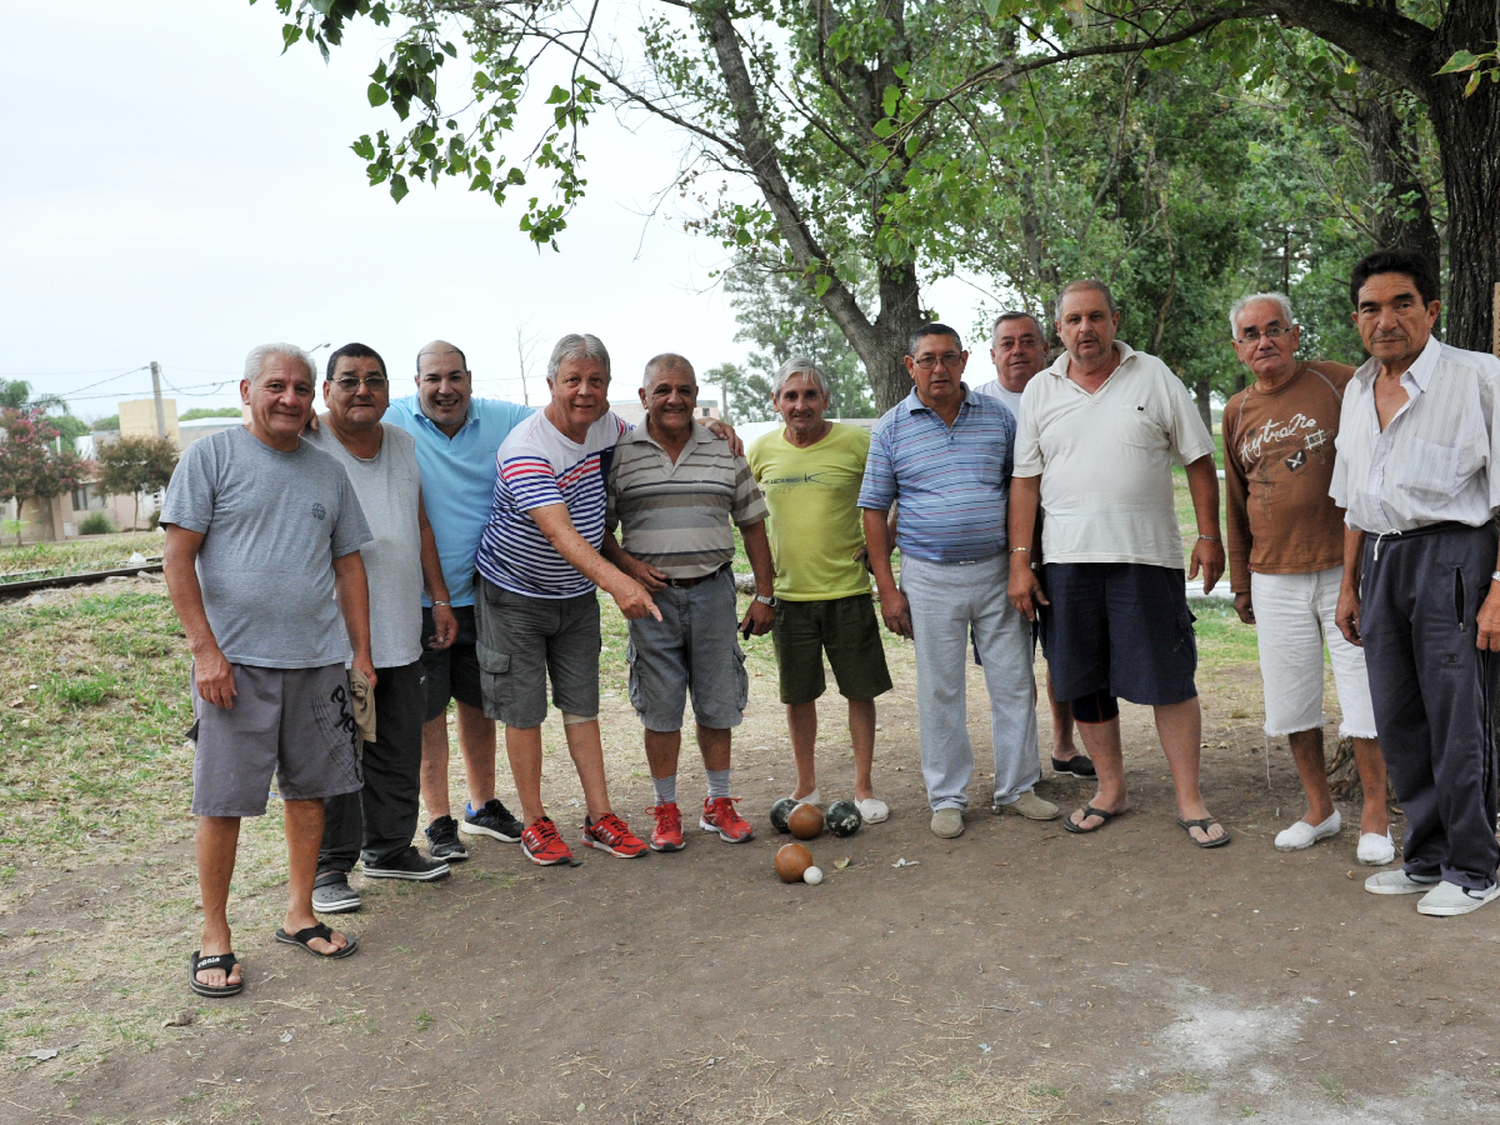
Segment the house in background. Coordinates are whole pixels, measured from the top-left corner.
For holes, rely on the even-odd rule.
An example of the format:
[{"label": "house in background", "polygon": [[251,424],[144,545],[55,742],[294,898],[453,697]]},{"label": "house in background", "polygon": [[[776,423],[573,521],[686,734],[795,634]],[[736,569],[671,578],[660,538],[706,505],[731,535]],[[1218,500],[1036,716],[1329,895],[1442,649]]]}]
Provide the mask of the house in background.
[{"label": "house in background", "polygon": [[[134,496],[104,496],[96,482],[89,482],[70,493],[58,496],[39,506],[34,497],[24,504],[23,543],[78,539],[83,521],[93,512],[103,512],[117,529],[129,530],[137,508]],[[101,449],[122,437],[157,437],[156,400],[148,398],[119,403],[120,431],[97,431],[75,440],[74,447],[80,457],[93,460]],[[175,399],[161,400],[167,436],[173,440],[179,452],[196,440],[243,424],[240,418],[213,418],[179,421]],[[140,495],[140,518],[143,529],[165,499],[161,492]],[[8,501],[0,506],[0,518],[15,519],[15,502]]]}]

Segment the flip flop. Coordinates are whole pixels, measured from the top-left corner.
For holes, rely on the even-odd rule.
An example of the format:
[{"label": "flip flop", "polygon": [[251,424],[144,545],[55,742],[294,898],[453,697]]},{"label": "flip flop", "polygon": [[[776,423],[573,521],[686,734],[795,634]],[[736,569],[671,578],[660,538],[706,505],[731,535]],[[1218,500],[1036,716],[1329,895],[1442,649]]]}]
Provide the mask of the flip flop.
[{"label": "flip flop", "polygon": [[195,993],[209,998],[221,998],[236,995],[244,989],[244,981],[217,986],[202,983],[197,978],[197,972],[204,970],[221,969],[225,971],[227,979],[239,962],[233,952],[225,954],[200,957],[200,951],[194,951],[190,957],[190,986]]},{"label": "flip flop", "polygon": [[282,928],[277,929],[274,936],[277,942],[298,946],[319,959],[339,959],[353,954],[357,948],[357,939],[347,936],[347,944],[342,948],[326,953],[319,952],[311,947],[309,942],[316,938],[331,942],[333,931],[325,924],[319,923],[303,929],[294,934],[289,934]]},{"label": "flip flop", "polygon": [[1218,823],[1217,818],[1210,816],[1200,819],[1188,820],[1178,817],[1177,822],[1188,834],[1191,841],[1200,848],[1214,848],[1230,844],[1232,837],[1226,828],[1224,836],[1201,841],[1191,835],[1191,828],[1198,828],[1206,833],[1211,825]]},{"label": "flip flop", "polygon": [[1073,821],[1070,814],[1062,820],[1062,827],[1067,831],[1074,834],[1091,834],[1098,831],[1107,825],[1112,820],[1125,815],[1131,810],[1127,809],[1116,812],[1111,812],[1094,807],[1090,804],[1086,804],[1082,810],[1084,815],[1079,819],[1086,820],[1091,816],[1100,817],[1102,822],[1092,828],[1082,827]]}]

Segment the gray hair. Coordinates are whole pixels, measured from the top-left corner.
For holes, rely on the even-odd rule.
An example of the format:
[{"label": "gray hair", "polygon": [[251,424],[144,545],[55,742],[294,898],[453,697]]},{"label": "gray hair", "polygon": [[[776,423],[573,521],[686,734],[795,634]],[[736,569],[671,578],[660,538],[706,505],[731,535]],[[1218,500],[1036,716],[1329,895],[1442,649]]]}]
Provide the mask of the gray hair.
[{"label": "gray hair", "polygon": [[1287,295],[1274,292],[1265,292],[1252,294],[1242,298],[1233,304],[1229,312],[1229,318],[1231,329],[1231,337],[1237,339],[1238,335],[1237,317],[1250,303],[1261,301],[1272,302],[1277,306],[1288,328],[1296,324],[1291,305]]},{"label": "gray hair", "polygon": [[310,354],[298,346],[288,343],[268,343],[253,348],[248,354],[245,361],[244,378],[253,385],[262,375],[266,360],[276,355],[303,364],[311,381],[316,381],[316,368]]},{"label": "gray hair", "polygon": [[677,371],[687,374],[696,383],[696,373],[692,363],[678,353],[661,353],[651,358],[645,365],[642,382],[643,388],[649,390],[651,381],[659,372],[667,370]]},{"label": "gray hair", "polygon": [[1082,290],[1095,290],[1104,294],[1109,314],[1113,317],[1118,311],[1118,307],[1110,289],[1105,283],[1096,279],[1082,279],[1067,283],[1059,293],[1055,303],[1055,317],[1060,323],[1062,315],[1061,311],[1064,299],[1072,292]]},{"label": "gray hair", "polygon": [[1047,338],[1047,331],[1038,318],[1029,312],[1019,311],[1005,311],[998,315],[992,325],[991,333],[992,339],[1002,324],[1017,320],[1024,319],[1030,320],[1036,328],[1045,345]]},{"label": "gray hair", "polygon": [[555,346],[548,361],[547,381],[553,384],[564,360],[584,358],[592,359],[602,365],[606,379],[610,379],[611,367],[609,353],[600,339],[592,334],[568,334],[561,338]]},{"label": "gray hair", "polygon": [[803,375],[815,385],[826,400],[829,396],[826,379],[822,371],[811,358],[804,355],[798,355],[790,358],[779,367],[773,378],[773,401],[777,401],[786,381],[795,375]]}]

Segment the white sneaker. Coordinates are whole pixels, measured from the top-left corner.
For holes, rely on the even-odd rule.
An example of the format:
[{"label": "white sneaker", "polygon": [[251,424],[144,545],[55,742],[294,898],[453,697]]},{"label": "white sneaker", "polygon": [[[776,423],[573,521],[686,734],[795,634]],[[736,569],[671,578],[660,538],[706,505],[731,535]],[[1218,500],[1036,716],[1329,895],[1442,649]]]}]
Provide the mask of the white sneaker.
[{"label": "white sneaker", "polygon": [[1364,833],[1360,836],[1356,856],[1359,863],[1370,866],[1383,866],[1392,863],[1395,857],[1395,850],[1389,830],[1384,834]]},{"label": "white sneaker", "polygon": [[1419,913],[1437,916],[1455,916],[1472,912],[1500,895],[1500,884],[1494,884],[1482,891],[1471,890],[1447,881],[1441,881],[1419,901],[1417,908]]},{"label": "white sneaker", "polygon": [[1365,880],[1364,887],[1367,892],[1383,895],[1394,895],[1430,892],[1440,881],[1438,877],[1413,877],[1403,870],[1398,869],[1393,871],[1384,871],[1373,874]]},{"label": "white sneaker", "polygon": [[890,810],[887,804],[878,798],[872,798],[856,800],[855,805],[860,814],[863,823],[872,824],[884,822],[888,819]]},{"label": "white sneaker", "polygon": [[1306,849],[1320,841],[1337,835],[1341,829],[1341,815],[1336,809],[1329,818],[1317,825],[1312,825],[1302,819],[1275,836],[1274,845],[1278,851],[1288,852]]}]

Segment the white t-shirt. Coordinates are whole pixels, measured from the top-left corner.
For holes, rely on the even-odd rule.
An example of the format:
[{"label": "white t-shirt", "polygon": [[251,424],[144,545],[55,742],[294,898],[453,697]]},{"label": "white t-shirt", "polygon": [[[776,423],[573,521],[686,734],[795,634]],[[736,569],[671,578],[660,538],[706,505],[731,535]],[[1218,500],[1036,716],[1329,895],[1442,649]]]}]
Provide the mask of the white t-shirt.
[{"label": "white t-shirt", "polygon": [[1184,384],[1161,360],[1116,341],[1120,365],[1092,396],[1067,377],[1069,357],[1066,352],[1029,382],[1023,394],[1015,455],[1014,477],[1041,477],[1044,561],[1063,563],[1124,562],[1183,569],[1183,548],[1175,511],[1171,465],[1175,460],[1185,464],[1214,453],[1214,442]]},{"label": "white t-shirt", "polygon": [[999,379],[995,378],[973,388],[975,393],[998,399],[1009,409],[1019,423],[1022,393],[1011,391],[1002,384]]},{"label": "white t-shirt", "polygon": [[390,423],[384,423],[381,449],[373,459],[358,458],[342,445],[325,421],[316,432],[305,433],[303,439],[333,456],[346,470],[374,538],[360,548],[368,585],[372,661],[376,668],[402,667],[420,660],[423,580],[420,556],[419,508],[421,476],[412,435]]}]

